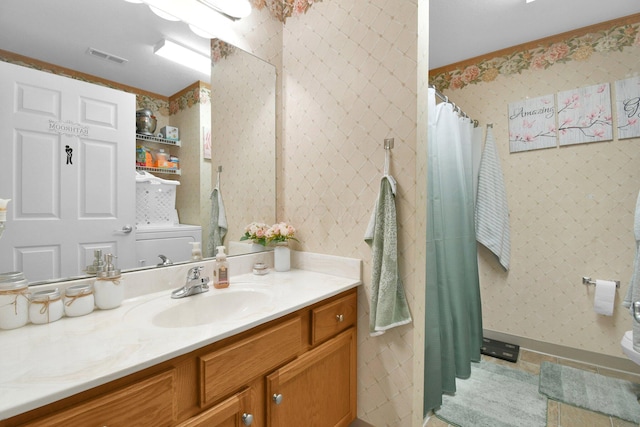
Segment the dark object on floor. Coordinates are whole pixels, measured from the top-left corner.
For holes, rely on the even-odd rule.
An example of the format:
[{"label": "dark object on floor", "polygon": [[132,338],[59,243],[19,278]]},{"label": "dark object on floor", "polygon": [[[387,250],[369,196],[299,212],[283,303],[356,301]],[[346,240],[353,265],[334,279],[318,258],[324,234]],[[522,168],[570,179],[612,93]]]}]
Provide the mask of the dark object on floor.
[{"label": "dark object on floor", "polygon": [[483,337],[483,345],[481,348],[481,353],[487,355],[508,361],[513,363],[517,362],[519,353],[519,346],[514,344],[507,343]]}]

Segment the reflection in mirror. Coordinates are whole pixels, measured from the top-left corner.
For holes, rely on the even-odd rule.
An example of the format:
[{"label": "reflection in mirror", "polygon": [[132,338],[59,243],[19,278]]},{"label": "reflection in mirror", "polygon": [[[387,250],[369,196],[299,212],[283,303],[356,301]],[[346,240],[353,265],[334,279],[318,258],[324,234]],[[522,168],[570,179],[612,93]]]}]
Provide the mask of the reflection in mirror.
[{"label": "reflection in mirror", "polygon": [[[224,242],[225,246],[234,246],[233,254],[252,251],[248,244],[234,245],[231,241],[238,240],[247,217],[260,216],[266,223],[275,219],[275,101],[267,108],[264,99],[255,112],[248,106],[238,108],[246,114],[243,126],[250,126],[253,136],[233,134],[245,132],[242,126],[224,131],[224,146],[227,151],[218,156],[219,140],[215,135],[212,159],[205,158],[203,146],[211,129],[216,132],[210,121],[212,109],[216,104],[208,84],[197,80],[209,80],[205,75],[192,77],[192,72],[153,56],[153,44],[163,37],[176,39],[184,44],[203,43],[207,51],[211,41],[196,37],[184,23],[164,21],[151,13],[146,5],[117,1],[106,4],[100,0],[87,0],[80,3],[70,0],[51,2],[39,0],[3,0],[0,10],[0,60],[20,65],[56,73],[135,94],[136,104],[134,109],[151,108],[158,118],[157,131],[167,125],[179,127],[182,146],[178,148],[171,147],[169,152],[180,158],[181,176],[158,175],[162,178],[181,181],[176,193],[176,208],[181,223],[202,225],[203,250],[207,248],[211,210],[210,194],[215,183],[217,165],[223,165],[221,189],[228,214],[229,231]],[[241,58],[244,54],[257,61],[264,70],[266,63],[238,49],[233,57],[219,71],[252,79],[248,84],[267,81],[258,75],[259,71],[232,70],[232,64],[248,66]],[[261,163],[253,161],[247,153],[242,163],[230,158],[235,163],[225,164],[234,144],[241,141],[271,145],[267,147],[255,145],[251,153],[259,153]],[[116,65],[84,55],[89,47],[101,47],[108,52],[120,54],[130,60],[123,65]],[[227,90],[225,102],[229,105],[258,99],[259,89],[253,88],[249,98],[244,91],[240,99],[234,101],[234,90]],[[162,261],[155,252],[151,260],[134,259],[134,264],[119,263],[120,267],[154,267]],[[81,267],[75,272],[39,277],[35,281],[54,280],[82,277]],[[5,239],[0,239],[0,260],[12,258],[13,248],[4,246]],[[134,227],[131,245],[139,245],[144,234]],[[52,242],[65,230],[57,230],[53,219],[49,226]],[[88,250],[78,264],[82,266],[92,264],[92,251]],[[275,97],[275,70],[268,70],[272,87],[270,97]],[[4,191],[0,197],[7,199],[21,200],[12,190]],[[0,265],[0,271],[23,269],[12,260],[10,266]],[[220,116],[217,123],[241,123],[226,116]],[[29,37],[15,37],[26,27],[31,28]],[[96,17],[110,25],[100,25],[100,31],[95,31]],[[10,205],[7,227],[11,227],[13,216]],[[191,248],[186,241],[182,243],[190,254]],[[136,140],[132,135],[129,142],[135,147]],[[155,247],[151,241],[146,241],[147,246]],[[249,163],[256,169],[247,171]],[[252,118],[261,122],[254,126]],[[131,159],[132,175],[134,166],[132,154]],[[274,114],[270,120],[264,114]],[[80,154],[76,150],[73,160]]]},{"label": "reflection in mirror", "polygon": [[[274,66],[248,53],[234,47],[218,49],[225,54],[214,62],[211,79],[212,95],[212,147],[215,163],[223,166],[220,175],[219,189],[222,196],[228,224],[227,243],[231,255],[256,250],[256,246],[247,241],[239,242],[245,227],[252,222],[274,223],[276,210],[275,177],[275,145],[276,71]],[[214,172],[211,184],[216,188],[218,176]],[[213,49],[228,44],[215,40]],[[213,245],[209,244],[208,255],[214,256]]]}]

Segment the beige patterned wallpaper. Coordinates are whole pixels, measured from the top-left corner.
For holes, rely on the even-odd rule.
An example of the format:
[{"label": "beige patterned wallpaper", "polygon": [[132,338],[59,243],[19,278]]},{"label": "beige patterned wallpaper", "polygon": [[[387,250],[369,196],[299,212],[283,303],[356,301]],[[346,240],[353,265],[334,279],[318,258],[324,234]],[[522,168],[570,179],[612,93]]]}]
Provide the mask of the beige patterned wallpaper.
[{"label": "beige patterned wallpaper", "polygon": [[[212,71],[212,96],[215,101],[212,106],[212,134],[213,170],[222,165],[221,181],[220,188],[228,221],[228,236],[225,240],[228,247],[232,241],[237,242],[244,233],[244,227],[252,222],[273,224],[276,220],[276,174],[275,167],[276,149],[275,118],[276,99],[275,85],[275,67],[254,56],[237,50],[222,60],[217,62]],[[216,173],[211,177],[212,189],[216,184]]]},{"label": "beige patterned wallpaper", "polygon": [[202,225],[202,249],[205,250],[209,228],[210,205],[209,198],[211,190],[211,179],[212,169],[210,160],[204,159],[203,151],[203,138],[205,130],[211,127],[211,116],[210,89],[208,84],[198,82],[170,99],[169,102],[171,114],[169,118],[172,126],[178,127],[180,131],[181,147],[172,149],[172,153],[180,157],[181,176],[179,177],[180,185],[177,189],[176,204],[181,224]]},{"label": "beige patterned wallpaper", "polygon": [[[636,25],[608,30],[609,35],[624,34],[631,42],[617,49],[595,49],[587,56],[574,60],[559,61],[547,67],[532,68],[482,81],[445,91],[448,96],[482,124],[493,123],[507,188],[511,231],[511,270],[507,273],[501,270],[492,255],[483,248],[480,252],[480,267],[484,328],[534,340],[624,358],[619,343],[625,331],[631,329],[631,317],[621,304],[630,279],[635,246],[632,229],[635,204],[640,186],[640,139],[617,140],[509,154],[507,105],[511,102],[601,83],[611,83],[613,94],[616,80],[638,75],[640,68],[640,49]],[[622,286],[617,294],[615,310],[611,318],[593,312],[594,287],[585,287],[580,280],[584,277],[621,280]],[[611,36],[609,47],[615,45]]]},{"label": "beige patterned wallpaper", "polygon": [[415,307],[415,289],[420,282],[415,276],[416,226],[416,98],[417,1],[390,2],[386,1],[325,1],[317,4],[305,14],[286,21],[283,39],[283,102],[282,181],[278,204],[282,220],[290,222],[299,230],[300,249],[363,259],[364,285],[359,297],[358,370],[358,410],[360,417],[378,426],[410,426],[415,413],[421,414],[421,408],[414,410],[413,365],[414,325],[399,327],[373,339],[368,334],[368,324],[371,251],[362,238],[378,193],[384,165],[383,138],[395,137],[395,147],[392,151],[391,172],[398,181],[397,208],[398,212],[400,267],[408,297]]}]

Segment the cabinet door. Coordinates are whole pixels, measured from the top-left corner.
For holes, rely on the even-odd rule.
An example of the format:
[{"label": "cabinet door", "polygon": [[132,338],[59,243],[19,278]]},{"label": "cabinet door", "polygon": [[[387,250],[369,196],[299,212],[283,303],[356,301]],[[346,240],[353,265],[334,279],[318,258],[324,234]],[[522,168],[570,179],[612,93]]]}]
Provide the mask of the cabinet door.
[{"label": "cabinet door", "polygon": [[299,357],[267,377],[268,412],[268,427],[346,427],[356,418],[356,331],[354,327]]},{"label": "cabinet door", "polygon": [[221,403],[182,423],[177,427],[238,427],[249,426],[253,424],[253,415],[251,409],[250,391],[247,389],[242,392],[232,396]]},{"label": "cabinet door", "polygon": [[120,426],[124,427],[139,426],[157,427],[174,425],[176,417],[175,385],[176,381],[174,369],[143,380],[117,391],[109,393],[97,398],[62,411],[53,415],[24,425],[30,427],[43,426],[41,427],[115,427]]}]

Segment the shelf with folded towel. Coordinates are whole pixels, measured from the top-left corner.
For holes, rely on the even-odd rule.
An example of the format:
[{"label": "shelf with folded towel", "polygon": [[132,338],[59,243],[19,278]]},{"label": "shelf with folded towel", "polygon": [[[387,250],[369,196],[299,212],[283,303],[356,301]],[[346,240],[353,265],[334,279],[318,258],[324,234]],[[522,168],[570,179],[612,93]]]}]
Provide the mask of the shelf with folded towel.
[{"label": "shelf with folded towel", "polygon": [[[582,282],[583,284],[588,286],[591,285],[596,285],[596,281],[591,279],[590,277],[586,277],[586,276],[582,278]],[[620,289],[620,282],[619,280],[615,281],[612,280],[612,282],[615,282],[616,286],[616,288]]]}]

